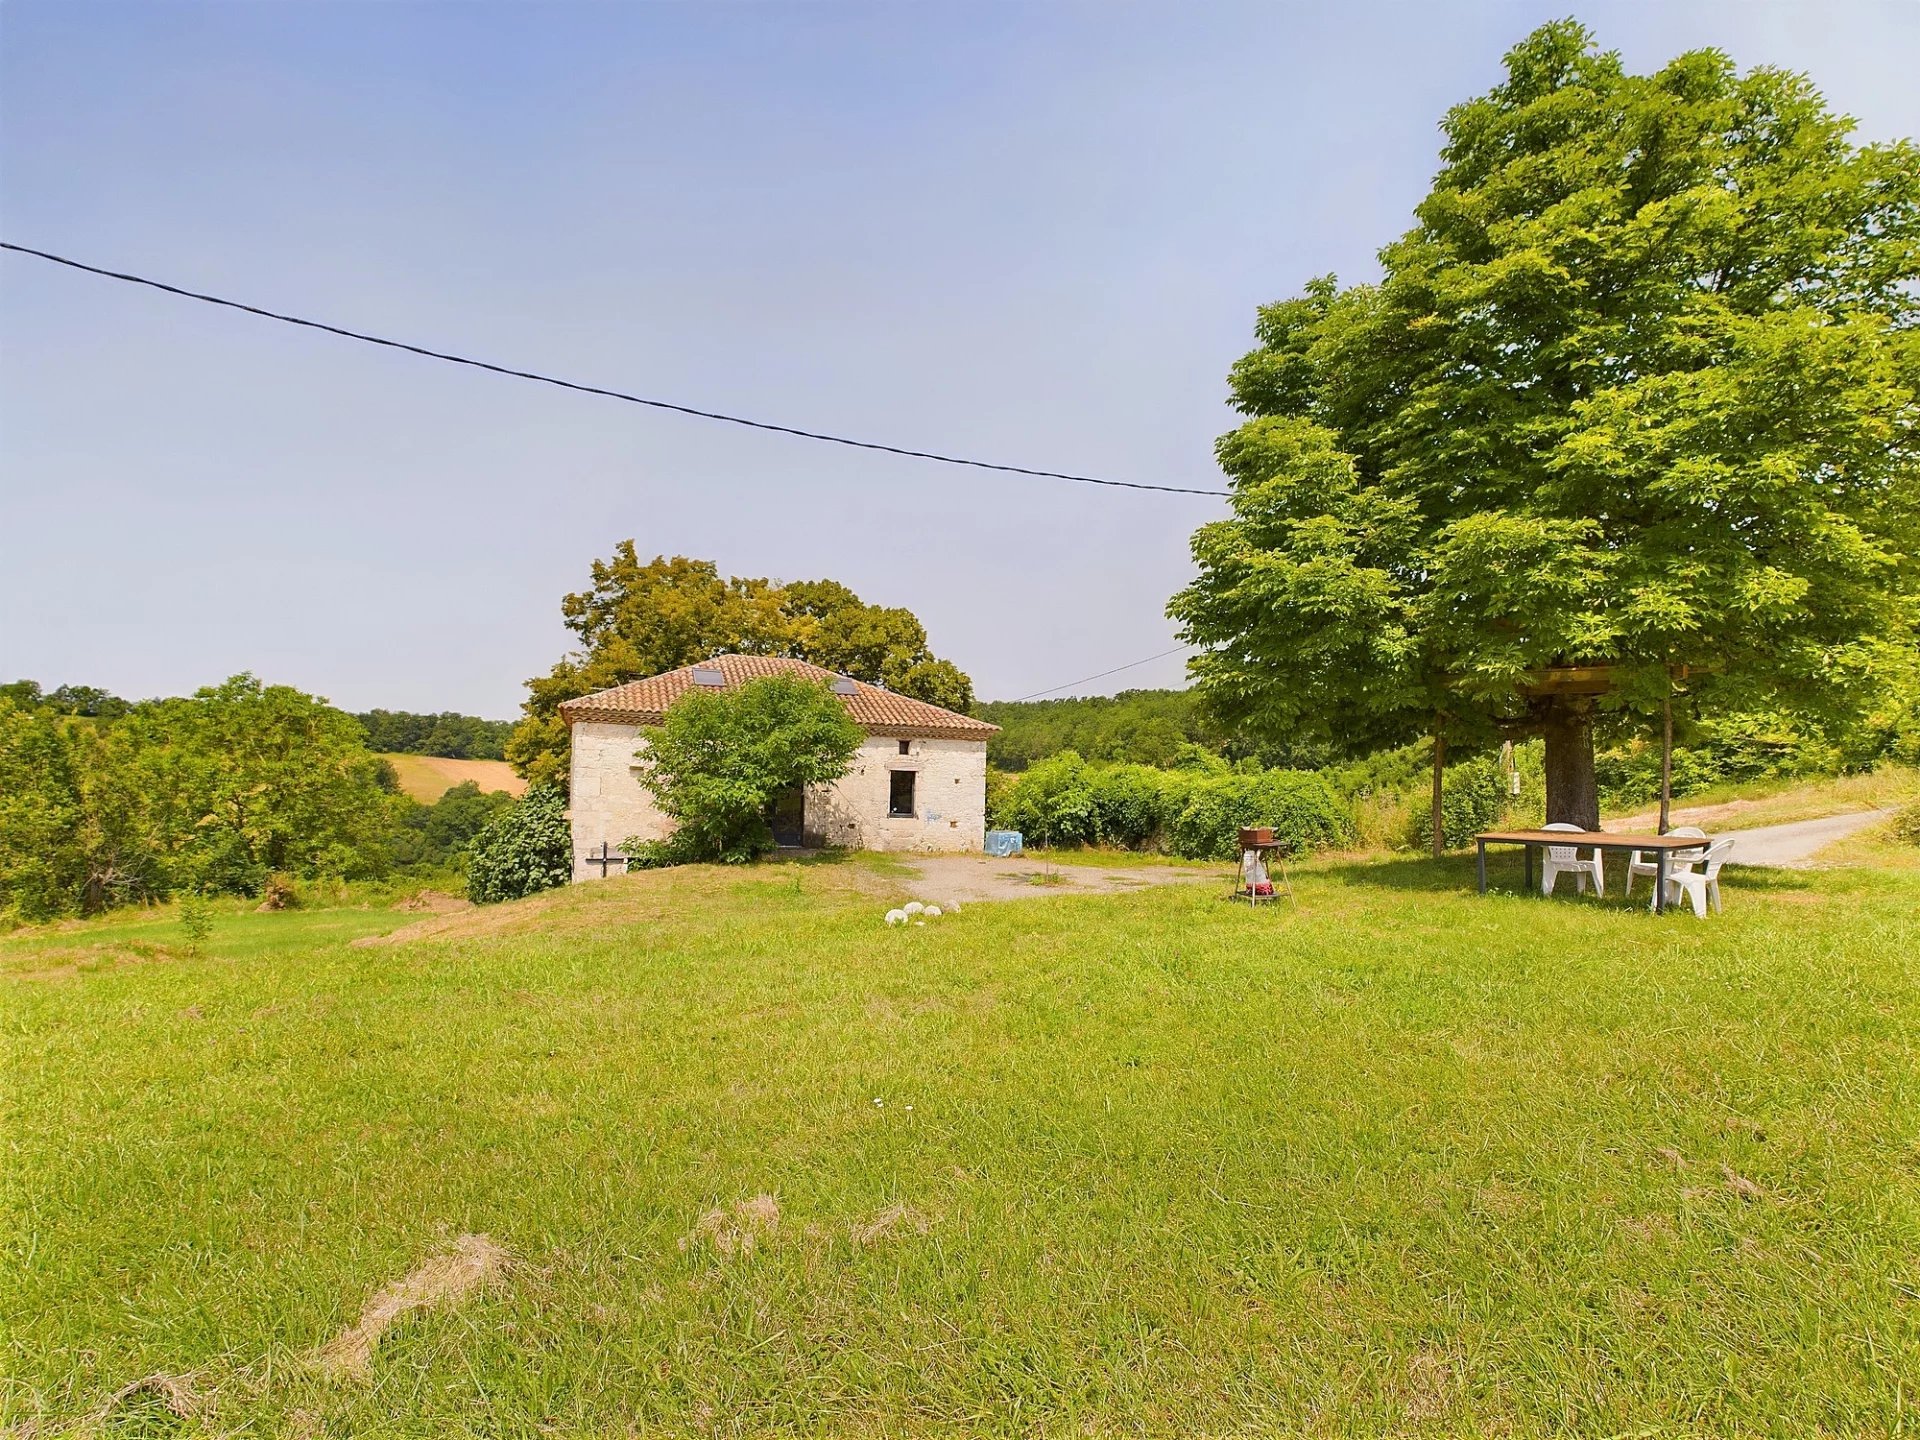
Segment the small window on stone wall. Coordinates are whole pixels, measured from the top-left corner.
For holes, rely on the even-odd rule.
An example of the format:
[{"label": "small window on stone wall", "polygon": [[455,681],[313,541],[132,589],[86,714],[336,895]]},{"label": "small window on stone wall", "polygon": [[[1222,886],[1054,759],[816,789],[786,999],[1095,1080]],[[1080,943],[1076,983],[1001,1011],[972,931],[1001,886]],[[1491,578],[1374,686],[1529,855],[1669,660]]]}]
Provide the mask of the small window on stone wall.
[{"label": "small window on stone wall", "polygon": [[889,799],[889,817],[911,817],[914,813],[915,773],[911,771],[891,771],[890,776]]},{"label": "small window on stone wall", "polygon": [[910,741],[906,739],[902,739],[898,741],[898,753],[903,756],[910,755]]}]

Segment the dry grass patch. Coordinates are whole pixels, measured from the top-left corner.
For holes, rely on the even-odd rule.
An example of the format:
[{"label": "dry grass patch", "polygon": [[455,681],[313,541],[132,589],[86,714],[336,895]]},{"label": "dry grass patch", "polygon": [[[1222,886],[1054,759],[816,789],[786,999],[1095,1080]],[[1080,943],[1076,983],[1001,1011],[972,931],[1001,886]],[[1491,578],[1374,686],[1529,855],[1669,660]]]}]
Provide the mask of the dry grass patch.
[{"label": "dry grass patch", "polygon": [[105,1426],[142,1398],[157,1402],[169,1415],[181,1420],[191,1420],[203,1415],[207,1401],[192,1384],[192,1377],[155,1372],[130,1382],[111,1394],[95,1411],[89,1421],[89,1429]]},{"label": "dry grass patch", "polygon": [[500,1279],[510,1258],[506,1250],[486,1236],[469,1234],[458,1237],[451,1253],[430,1258],[401,1279],[384,1288],[368,1302],[357,1322],[318,1350],[313,1357],[316,1367],[333,1379],[360,1380],[368,1377],[373,1353],[385,1331],[403,1315],[413,1310],[454,1304]]},{"label": "dry grass patch", "polygon": [[763,1193],[735,1203],[731,1208],[715,1208],[703,1214],[689,1233],[679,1240],[679,1249],[684,1252],[709,1246],[724,1258],[751,1255],[757,1247],[760,1236],[774,1233],[780,1225],[781,1211],[775,1196]]},{"label": "dry grass patch", "polygon": [[855,1246],[864,1247],[876,1244],[900,1232],[907,1231],[922,1235],[930,1232],[932,1221],[928,1216],[903,1203],[896,1203],[882,1209],[867,1221],[854,1224],[849,1230]]},{"label": "dry grass patch", "polygon": [[139,964],[180,958],[180,952],[167,945],[141,941],[128,941],[123,943],[59,948],[41,951],[34,958],[42,963],[33,968],[13,970],[8,978],[37,982],[58,981]]}]

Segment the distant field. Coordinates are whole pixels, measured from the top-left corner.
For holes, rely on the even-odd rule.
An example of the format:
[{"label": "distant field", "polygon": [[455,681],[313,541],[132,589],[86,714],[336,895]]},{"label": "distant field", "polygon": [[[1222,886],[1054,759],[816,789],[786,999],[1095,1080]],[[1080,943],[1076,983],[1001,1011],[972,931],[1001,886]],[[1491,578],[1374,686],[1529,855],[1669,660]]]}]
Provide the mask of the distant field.
[{"label": "distant field", "polygon": [[[1290,900],[1256,913],[1201,884],[979,904],[902,931],[880,919],[905,894],[902,867],[868,859],[651,872],[442,917],[349,904],[268,914],[220,901],[198,956],[171,907],[0,937],[0,1107],[9,1146],[0,1181],[0,1434],[599,1436],[1640,1435],[1910,1435],[1920,1328],[1920,875],[1871,869],[1728,874],[1724,916],[1652,915],[1636,904],[1521,896],[1518,859],[1499,857],[1496,894],[1475,895],[1470,860],[1319,861],[1293,868]],[[398,943],[350,944],[407,925]]]},{"label": "distant field", "polygon": [[455,785],[470,781],[477,782],[483,791],[503,791],[516,796],[524,792],[527,783],[504,761],[482,760],[460,760],[410,754],[388,753],[381,756],[393,765],[403,791],[415,799],[430,804]]}]

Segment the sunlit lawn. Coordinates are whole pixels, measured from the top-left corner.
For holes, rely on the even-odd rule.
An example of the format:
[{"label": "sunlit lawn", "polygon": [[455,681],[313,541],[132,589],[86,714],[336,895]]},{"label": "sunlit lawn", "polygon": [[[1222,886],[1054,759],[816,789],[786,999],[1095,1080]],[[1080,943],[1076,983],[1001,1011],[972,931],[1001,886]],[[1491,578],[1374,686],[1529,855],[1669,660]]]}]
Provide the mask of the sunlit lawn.
[{"label": "sunlit lawn", "polygon": [[[416,917],[347,908],[267,916],[224,910],[200,959],[168,914],[0,940],[6,1031],[5,1419],[42,1428],[309,1435],[634,1434],[1898,1433],[1920,1382],[1920,875],[1851,872],[1729,881],[1724,918],[1471,892],[1471,861],[1309,865],[1290,904],[1253,912],[1204,885],[973,906],[923,927],[884,928],[887,878],[859,863],[647,874],[454,921],[441,938],[360,949],[345,942]],[[410,1311],[383,1336],[365,1382],[329,1377],[309,1357],[385,1286],[467,1233],[491,1236],[516,1257],[501,1281],[456,1305]]]}]

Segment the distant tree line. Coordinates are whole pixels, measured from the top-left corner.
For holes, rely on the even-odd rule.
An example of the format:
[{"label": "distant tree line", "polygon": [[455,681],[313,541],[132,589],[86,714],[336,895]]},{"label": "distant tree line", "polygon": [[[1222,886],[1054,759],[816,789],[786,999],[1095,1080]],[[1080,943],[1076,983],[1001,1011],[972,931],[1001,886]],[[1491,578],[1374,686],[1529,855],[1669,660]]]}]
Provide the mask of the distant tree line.
[{"label": "distant tree line", "polygon": [[[489,720],[448,711],[432,714],[376,709],[353,715],[363,731],[367,747],[374,752],[412,754],[458,759],[504,759],[504,748],[514,722]],[[125,716],[135,704],[95,686],[64,684],[48,691],[31,678],[0,684],[0,698],[24,710],[44,709],[63,715],[109,719]]]},{"label": "distant tree line", "polygon": [[1002,728],[988,743],[989,764],[1015,773],[1058,753],[1070,750],[1089,760],[1169,767],[1179,764],[1194,747],[1216,756],[1226,756],[1232,748],[1231,732],[1204,715],[1192,691],[1142,688],[1107,697],[1080,697],[1034,701],[985,702],[976,708],[978,717]]},{"label": "distant tree line", "polygon": [[365,734],[367,747],[376,752],[411,754],[457,759],[504,759],[505,744],[513,729],[513,722],[488,720],[452,712],[429,714],[376,709],[354,715]]},{"label": "distant tree line", "polygon": [[38,682],[27,678],[0,685],[0,699],[25,709],[45,708],[59,714],[98,718],[113,718],[126,713],[131,707],[131,703],[98,687],[64,684],[51,691],[44,691]]}]

